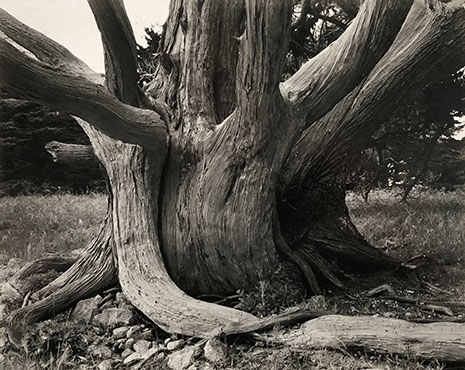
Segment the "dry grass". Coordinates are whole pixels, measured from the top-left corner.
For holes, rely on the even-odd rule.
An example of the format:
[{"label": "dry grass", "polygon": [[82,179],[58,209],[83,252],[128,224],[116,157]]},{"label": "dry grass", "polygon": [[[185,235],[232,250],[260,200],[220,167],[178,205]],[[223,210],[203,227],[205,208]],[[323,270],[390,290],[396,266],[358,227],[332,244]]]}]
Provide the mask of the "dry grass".
[{"label": "dry grass", "polygon": [[404,261],[410,258],[423,254],[445,264],[465,263],[465,190],[447,193],[439,192],[429,192],[421,194],[418,198],[407,203],[400,203],[393,193],[379,191],[372,194],[368,203],[364,202],[360,197],[353,195],[348,195],[348,205],[354,221],[362,235],[376,247],[383,248],[392,255]]},{"label": "dry grass", "polygon": [[6,197],[0,198],[0,254],[29,260],[37,258],[47,253],[68,252],[75,249],[84,247],[95,235],[100,223],[104,216],[106,207],[106,196],[101,194],[77,195],[63,194],[40,196],[36,195],[30,196]]}]

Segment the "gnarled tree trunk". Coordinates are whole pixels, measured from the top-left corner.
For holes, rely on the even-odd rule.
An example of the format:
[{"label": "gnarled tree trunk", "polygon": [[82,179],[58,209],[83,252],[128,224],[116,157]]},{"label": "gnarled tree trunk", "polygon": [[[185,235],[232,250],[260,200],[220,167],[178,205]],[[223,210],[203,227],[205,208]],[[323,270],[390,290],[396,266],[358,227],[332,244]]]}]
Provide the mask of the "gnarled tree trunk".
[{"label": "gnarled tree trunk", "polygon": [[280,82],[287,50],[293,1],[213,1],[172,0],[157,62],[158,67],[153,80],[143,92],[137,85],[137,60],[135,43],[122,0],[88,0],[103,38],[106,66],[105,82],[64,48],[0,10],[0,89],[77,116],[109,178],[109,211],[98,237],[70,270],[37,295],[43,299],[14,313],[7,324],[19,339],[22,327],[49,314],[50,305],[62,309],[118,280],[127,298],[151,320],[168,332],[201,337],[222,333],[237,333],[268,327],[269,323],[241,311],[196,300],[186,294],[227,292],[252,287],[275,270],[280,258],[289,258],[301,269],[312,291],[321,291],[314,272],[318,272],[340,288],[344,285],[331,266],[332,259],[372,266],[395,265],[395,261],[369,246],[351,223],[341,189],[333,182],[340,170],[397,103],[423,86],[437,72],[453,71],[462,66],[465,35],[463,0],[444,3],[433,0],[366,0],[341,37],[284,82]]}]

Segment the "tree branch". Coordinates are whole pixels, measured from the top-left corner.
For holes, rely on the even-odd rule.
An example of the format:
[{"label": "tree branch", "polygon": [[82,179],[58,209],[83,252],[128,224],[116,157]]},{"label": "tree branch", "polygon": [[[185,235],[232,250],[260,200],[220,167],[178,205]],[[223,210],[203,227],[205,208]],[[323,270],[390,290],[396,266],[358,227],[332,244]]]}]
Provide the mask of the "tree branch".
[{"label": "tree branch", "polygon": [[302,115],[307,116],[307,122],[311,123],[325,114],[338,102],[364,79],[389,48],[397,35],[407,15],[413,0],[375,0],[371,1],[365,1],[358,15],[340,38],[315,57],[305,64],[290,78],[283,85],[283,94]]},{"label": "tree branch", "polygon": [[278,91],[278,86],[284,65],[288,41],[292,7],[292,1],[247,0],[246,5],[246,13],[247,17],[245,34],[242,35],[240,53],[236,79],[236,91],[239,107],[254,107]]},{"label": "tree branch", "polygon": [[156,147],[158,143],[166,141],[166,128],[159,116],[153,111],[138,109],[122,103],[111,94],[100,82],[101,78],[82,62],[63,47],[40,33],[26,26],[0,8],[0,88],[21,97],[53,108],[60,111],[81,117],[103,132],[116,139],[149,147]]},{"label": "tree branch", "polygon": [[304,131],[292,151],[281,175],[283,184],[297,186],[317,182],[334,175],[347,163],[345,159],[363,147],[364,141],[381,126],[397,106],[427,85],[457,70],[465,65],[465,17],[464,0],[460,0],[461,6],[457,6],[456,1],[445,4],[437,2],[438,8],[433,12],[421,1],[415,1],[402,29],[389,51],[371,72],[367,79],[342,100],[326,115]]},{"label": "tree branch", "polygon": [[128,104],[135,106],[139,106],[138,95],[139,93],[137,83],[137,69],[138,65],[136,44],[132,28],[124,6],[123,0],[87,0],[93,13],[98,27],[100,31],[105,52],[106,78],[106,83],[110,90],[122,101]]}]

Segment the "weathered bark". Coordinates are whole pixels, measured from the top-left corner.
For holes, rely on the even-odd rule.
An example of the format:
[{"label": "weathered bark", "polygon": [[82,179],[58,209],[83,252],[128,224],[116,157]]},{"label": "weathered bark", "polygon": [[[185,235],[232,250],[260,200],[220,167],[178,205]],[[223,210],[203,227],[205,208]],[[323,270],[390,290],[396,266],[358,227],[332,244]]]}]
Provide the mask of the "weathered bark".
[{"label": "weathered bark", "polygon": [[[415,1],[403,26],[390,49],[362,82],[351,93],[347,95],[329,112],[304,131],[293,148],[280,175],[280,197],[283,213],[282,218],[295,217],[306,220],[290,234],[289,240],[300,238],[301,242],[295,245],[296,249],[303,248],[307,239],[313,247],[323,248],[335,254],[366,265],[373,261],[373,266],[385,264],[391,265],[395,262],[368,245],[354,227],[345,208],[344,199],[334,191],[327,191],[337,179],[339,174],[350,161],[353,155],[364,148],[371,136],[382,124],[389,113],[423,87],[460,68],[465,64],[465,21],[463,3],[458,1],[449,3],[431,2],[432,8],[421,1]],[[444,66],[434,69],[435,73],[428,73],[430,66]]]},{"label": "weathered bark", "polygon": [[393,319],[369,317],[351,317],[335,315],[328,315],[306,322],[297,329],[270,339],[286,345],[294,349],[323,348],[344,349],[360,349],[383,354],[395,354],[421,360],[434,360],[448,362],[465,362],[465,324],[451,323],[442,323],[420,324]]},{"label": "weathered bark", "polygon": [[45,149],[52,155],[54,162],[64,164],[74,168],[90,171],[94,171],[99,169],[99,162],[94,153],[93,149],[90,145],[72,144],[64,143],[56,141],[51,141],[45,145]]},{"label": "weathered bark", "polygon": [[[135,41],[121,0],[89,0],[103,39],[106,63],[106,86],[85,65],[60,46],[0,11],[0,87],[80,117],[80,122],[108,176],[110,197],[107,219],[97,240],[72,268],[37,295],[45,298],[14,313],[9,322],[14,330],[49,314],[51,306],[60,308],[113,282],[116,272],[123,291],[130,301],[156,324],[168,332],[200,337],[246,332],[268,328],[270,324],[291,321],[288,316],[266,321],[233,309],[196,300],[183,293],[213,293],[253,287],[260,280],[266,278],[278,264],[278,252],[293,259],[301,267],[308,282],[318,289],[313,270],[318,270],[336,286],[343,286],[327,257],[350,257],[365,263],[395,263],[366,244],[351,223],[340,193],[321,187],[322,179],[331,178],[348,155],[355,139],[378,115],[372,111],[395,100],[383,91],[390,91],[434,56],[444,63],[442,53],[454,27],[464,27],[455,1],[428,12],[422,1],[386,0],[366,1],[344,35],[280,86],[289,35],[292,0],[202,1],[172,0],[155,77],[143,96],[137,87]],[[302,224],[295,225],[286,218],[287,211],[291,217],[304,216]],[[440,35],[440,47],[435,50],[431,29]],[[301,194],[303,206],[293,213],[292,206]],[[424,71],[415,77],[423,81]],[[414,49],[408,40],[417,40]]]}]

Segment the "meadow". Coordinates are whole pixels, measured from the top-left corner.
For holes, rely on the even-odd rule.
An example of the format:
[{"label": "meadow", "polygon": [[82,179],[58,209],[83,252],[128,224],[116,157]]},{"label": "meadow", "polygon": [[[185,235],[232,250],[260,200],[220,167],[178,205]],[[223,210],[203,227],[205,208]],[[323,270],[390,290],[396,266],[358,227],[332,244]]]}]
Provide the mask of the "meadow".
[{"label": "meadow", "polygon": [[[371,194],[369,201],[365,203],[360,196],[353,194],[347,195],[347,203],[353,219],[359,230],[372,244],[403,260],[422,255],[449,264],[465,261],[465,190],[453,192],[430,192],[424,193],[407,203],[400,203],[392,192],[378,191]],[[36,195],[0,198],[0,254],[5,256],[31,260],[47,253],[66,253],[78,248],[83,248],[96,233],[105,214],[107,200],[105,194],[93,193],[86,195],[74,195],[65,193],[45,196]]]}]

